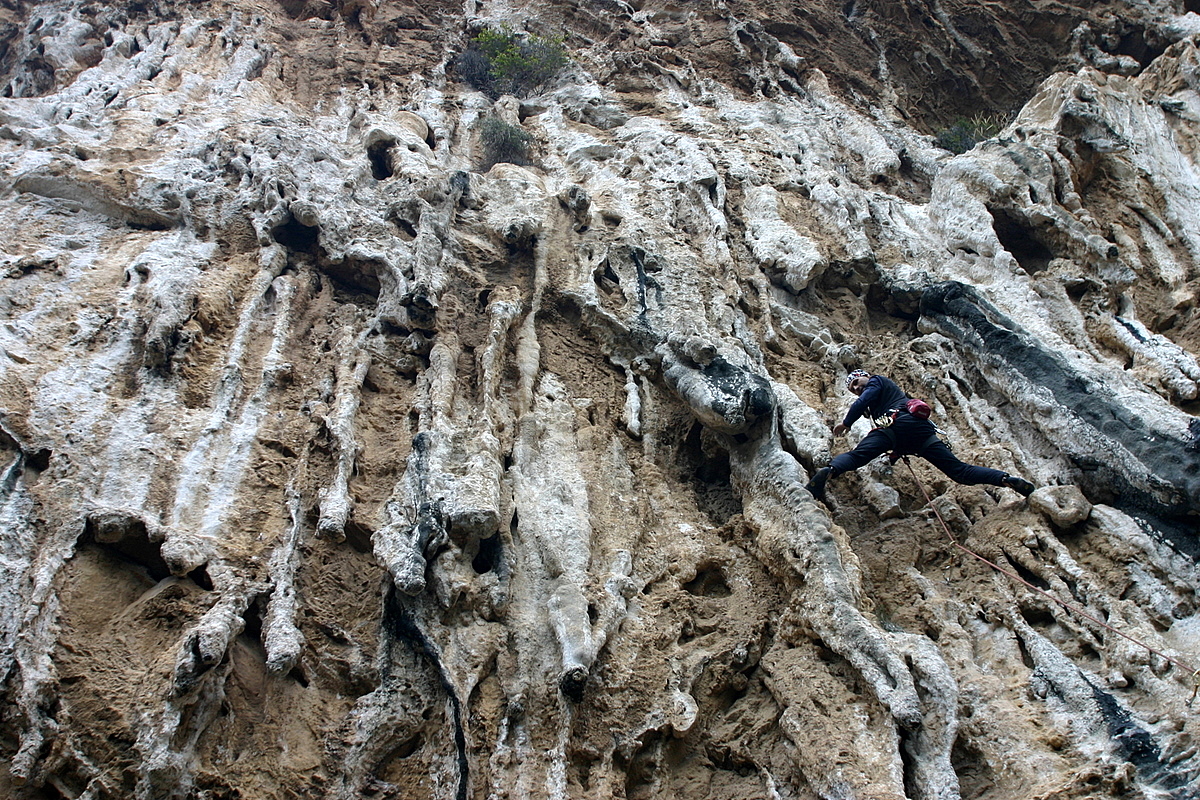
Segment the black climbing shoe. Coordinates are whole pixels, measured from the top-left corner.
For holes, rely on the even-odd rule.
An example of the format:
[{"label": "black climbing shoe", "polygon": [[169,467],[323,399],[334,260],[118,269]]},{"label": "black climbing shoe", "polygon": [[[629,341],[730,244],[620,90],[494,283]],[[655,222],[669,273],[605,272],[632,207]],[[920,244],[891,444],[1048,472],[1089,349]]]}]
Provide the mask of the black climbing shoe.
[{"label": "black climbing shoe", "polygon": [[1003,485],[1014,490],[1023,496],[1028,497],[1035,489],[1034,485],[1021,477],[1009,475],[1003,479]]},{"label": "black climbing shoe", "polygon": [[826,484],[832,472],[831,467],[825,467],[816,472],[805,488],[818,500],[825,502],[825,492]]}]

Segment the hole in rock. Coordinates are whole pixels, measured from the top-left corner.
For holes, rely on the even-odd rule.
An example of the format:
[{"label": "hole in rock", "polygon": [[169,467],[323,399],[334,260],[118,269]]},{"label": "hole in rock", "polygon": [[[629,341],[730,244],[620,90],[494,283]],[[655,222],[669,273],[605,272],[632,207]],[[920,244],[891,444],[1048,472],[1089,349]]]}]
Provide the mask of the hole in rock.
[{"label": "hole in rock", "polygon": [[731,489],[728,453],[706,437],[702,424],[695,422],[677,445],[679,449],[677,461],[681,468],[680,478],[691,485],[700,508],[718,525],[724,524],[734,515],[741,512],[741,504]]},{"label": "hole in rock", "polygon": [[610,262],[606,260],[603,265],[603,269],[597,270],[593,273],[593,278],[598,288],[606,294],[611,294],[616,291],[620,284],[620,278],[613,269]]},{"label": "hole in rock", "polygon": [[0,429],[0,449],[8,450],[14,453],[19,451],[20,447],[18,443],[1,428]]},{"label": "hole in rock", "polygon": [[319,229],[315,226],[310,226],[302,224],[290,215],[288,221],[272,230],[271,234],[276,242],[293,251],[314,254],[317,248]]},{"label": "hole in rock", "polygon": [[865,299],[867,308],[872,314],[872,322],[876,324],[888,324],[884,319],[876,322],[878,311],[885,315],[907,321],[915,321],[920,317],[919,309],[922,290],[914,289],[882,283],[870,283],[867,288]]},{"label": "hole in rock", "polygon": [[901,730],[900,740],[902,745],[898,748],[901,757],[902,779],[906,797],[918,797],[923,795],[918,777],[917,765],[914,761],[914,757],[911,751],[913,746],[912,733]]},{"label": "hole in rock", "polygon": [[263,623],[263,610],[268,596],[264,594],[258,594],[250,603],[242,615],[244,625],[242,635],[256,645],[261,642]]},{"label": "hole in rock", "polygon": [[279,0],[280,5],[288,16],[294,20],[304,20],[316,18],[327,20],[332,20],[337,6],[333,3],[313,3],[308,0]]},{"label": "hole in rock", "polygon": [[309,686],[309,681],[303,669],[300,665],[296,665],[287,675],[301,685],[301,687],[306,688]]},{"label": "hole in rock", "polygon": [[419,285],[411,291],[402,296],[399,301],[408,313],[408,322],[411,326],[427,331],[433,331],[436,327],[438,311],[438,299],[429,292],[426,287]]},{"label": "hole in rock", "polygon": [[151,579],[156,582],[168,577],[171,573],[161,554],[161,544],[150,540],[144,521],[133,516],[116,513],[103,513],[90,516],[85,525],[85,530],[79,542],[83,545],[93,545],[125,562],[144,568]]},{"label": "hole in rock", "polygon": [[1026,272],[1032,274],[1045,269],[1055,255],[1040,239],[1024,220],[1006,209],[990,209],[994,222],[994,229],[1001,244],[1018,262]]},{"label": "hole in rock", "polygon": [[1022,607],[1020,610],[1021,615],[1030,626],[1037,628],[1047,628],[1057,626],[1057,621],[1052,614],[1047,609]]},{"label": "hole in rock", "polygon": [[365,554],[369,554],[373,553],[372,537],[373,533],[371,529],[352,519],[347,522],[344,530],[345,540],[355,551]]},{"label": "hole in rock", "polygon": [[1023,663],[1028,669],[1032,670],[1036,669],[1036,663],[1029,651],[1024,640],[1020,636],[1016,636],[1015,639],[1022,658]]},{"label": "hole in rock", "polygon": [[1078,650],[1078,659],[1087,660],[1096,663],[1102,662],[1102,655],[1089,643],[1081,639],[1077,642]]},{"label": "hole in rock", "polygon": [[321,266],[322,271],[330,280],[333,285],[336,299],[342,302],[353,302],[374,307],[382,288],[374,262],[346,259],[339,262],[324,262]]},{"label": "hole in rock", "polygon": [[205,565],[200,565],[188,573],[188,577],[199,586],[206,591],[213,591],[213,584]]},{"label": "hole in rock", "polygon": [[993,789],[995,776],[984,753],[971,741],[961,735],[956,739],[951,752],[951,761],[954,771],[958,778],[962,797],[981,797]]},{"label": "hole in rock", "polygon": [[371,165],[372,176],[377,180],[384,180],[393,176],[394,172],[391,165],[390,152],[395,143],[393,140],[382,140],[368,146],[367,155]]},{"label": "hole in rock", "polygon": [[498,532],[489,537],[479,541],[478,551],[472,561],[472,566],[477,574],[484,574],[493,570],[497,566],[502,549],[502,545]]},{"label": "hole in rock", "polygon": [[411,241],[415,239],[417,235],[417,230],[414,224],[399,216],[395,216],[391,219],[401,235],[401,238],[407,241]]},{"label": "hole in rock", "polygon": [[32,470],[38,473],[45,471],[49,466],[49,461],[52,455],[52,451],[44,448],[32,453],[27,453],[25,457],[25,465],[28,470]]},{"label": "hole in rock", "polygon": [[158,231],[165,231],[170,230],[174,227],[174,223],[170,220],[150,213],[139,213],[134,211],[126,224],[130,228],[135,230]]},{"label": "hole in rock", "polygon": [[715,699],[717,707],[721,712],[726,712],[735,704],[749,693],[748,686],[744,688],[738,688],[734,686],[727,686],[715,695]]},{"label": "hole in rock", "polygon": [[[419,729],[414,732],[410,728],[392,732],[393,739],[389,744],[399,741],[385,754],[374,771],[375,780],[386,786],[403,786],[411,783],[414,766],[407,761],[421,754],[426,740],[424,733]],[[377,794],[370,792],[363,797],[395,797],[392,793]],[[468,796],[464,793],[459,795],[464,800]]]},{"label": "hole in rock", "polygon": [[410,757],[420,749],[424,743],[424,737],[422,733],[418,731],[417,733],[401,743],[393,753],[393,758],[406,759]]},{"label": "hole in rock", "polygon": [[[728,773],[732,773],[743,779],[750,778],[758,773],[758,769],[754,762],[736,749],[724,743],[713,745],[709,745],[706,749],[706,754],[709,758],[713,767]],[[725,776],[724,780],[731,780]]]},{"label": "hole in rock", "polygon": [[[36,800],[72,800],[79,796],[79,789],[72,789],[69,784],[73,783],[63,776],[59,775],[27,796]],[[83,786],[87,785],[86,781],[78,785]]]},{"label": "hole in rock", "polygon": [[1024,580],[1042,590],[1049,590],[1050,586],[1048,582],[1033,572],[1017,560],[1010,558],[1006,558],[1008,562],[1017,574]]},{"label": "hole in rock", "polygon": [[697,571],[696,577],[684,584],[684,589],[693,595],[709,597],[726,597],[730,595],[731,591],[726,581],[721,567],[714,564],[702,564]]},{"label": "hole in rock", "polygon": [[1132,56],[1143,69],[1165,52],[1164,48],[1153,46],[1146,41],[1144,29],[1137,28],[1122,36],[1117,46],[1113,52],[1117,55]]},{"label": "hole in rock", "polygon": [[827,646],[823,640],[819,639],[813,639],[812,643],[817,652],[818,657],[823,663],[831,665],[838,665],[843,663],[843,658]]}]

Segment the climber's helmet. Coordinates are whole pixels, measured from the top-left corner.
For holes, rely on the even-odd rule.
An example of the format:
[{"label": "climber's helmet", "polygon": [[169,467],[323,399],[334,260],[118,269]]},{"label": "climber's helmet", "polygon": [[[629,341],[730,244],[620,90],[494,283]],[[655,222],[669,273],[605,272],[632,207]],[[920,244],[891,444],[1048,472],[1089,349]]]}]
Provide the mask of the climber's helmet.
[{"label": "climber's helmet", "polygon": [[849,373],[846,378],[846,386],[848,390],[859,396],[865,388],[871,376],[871,374],[865,370],[857,369]]}]

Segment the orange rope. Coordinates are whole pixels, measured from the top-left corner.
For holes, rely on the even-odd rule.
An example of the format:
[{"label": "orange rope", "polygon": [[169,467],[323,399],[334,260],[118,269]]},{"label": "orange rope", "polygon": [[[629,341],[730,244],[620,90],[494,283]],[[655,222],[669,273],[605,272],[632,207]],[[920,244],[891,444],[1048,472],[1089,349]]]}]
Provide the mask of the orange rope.
[{"label": "orange rope", "polygon": [[905,455],[903,459],[921,490],[927,504],[933,511],[953,546],[997,571],[1072,612],[1135,644],[1160,657],[1182,670],[1192,675],[1193,683],[1193,691],[1188,703],[1190,705],[1200,689],[1200,671],[1157,649],[1119,630],[1080,608],[1057,597],[1038,587],[1011,571],[1007,570],[963,545],[956,539],[938,510],[934,505],[930,496]]}]

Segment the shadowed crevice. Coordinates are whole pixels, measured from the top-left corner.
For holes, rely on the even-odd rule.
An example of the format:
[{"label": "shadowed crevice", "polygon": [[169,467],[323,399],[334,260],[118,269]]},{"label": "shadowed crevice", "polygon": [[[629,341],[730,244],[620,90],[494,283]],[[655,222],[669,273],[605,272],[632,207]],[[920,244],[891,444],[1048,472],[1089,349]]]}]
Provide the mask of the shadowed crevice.
[{"label": "shadowed crevice", "polygon": [[385,628],[398,640],[408,642],[417,653],[425,658],[434,669],[452,707],[458,781],[455,800],[467,800],[469,784],[469,768],[462,705],[437,648],[421,629],[415,618],[406,606],[406,602],[414,602],[398,591],[394,585],[389,585],[386,595],[384,620]]}]

